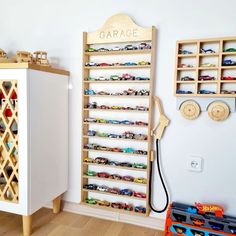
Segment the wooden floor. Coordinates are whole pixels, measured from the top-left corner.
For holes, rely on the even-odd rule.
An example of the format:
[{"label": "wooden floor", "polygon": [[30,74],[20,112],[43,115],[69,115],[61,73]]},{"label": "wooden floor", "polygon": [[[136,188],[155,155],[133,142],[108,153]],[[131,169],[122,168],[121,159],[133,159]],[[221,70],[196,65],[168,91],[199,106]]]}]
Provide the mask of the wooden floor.
[{"label": "wooden floor", "polygon": [[[163,233],[155,230],[127,224],[109,221],[100,219],[66,212],[62,212],[56,215],[52,213],[52,210],[44,208],[36,212],[33,216],[33,236],[65,236],[130,236],[163,236]],[[2,212],[0,212],[0,235],[9,236],[17,236],[22,235],[22,227],[21,216],[16,215]]]}]

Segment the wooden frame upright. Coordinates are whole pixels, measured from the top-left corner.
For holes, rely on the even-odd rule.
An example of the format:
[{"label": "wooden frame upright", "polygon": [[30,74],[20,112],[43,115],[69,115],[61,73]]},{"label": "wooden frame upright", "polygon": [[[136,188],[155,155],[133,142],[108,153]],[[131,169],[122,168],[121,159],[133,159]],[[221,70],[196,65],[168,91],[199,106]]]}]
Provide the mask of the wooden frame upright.
[{"label": "wooden frame upright", "polygon": [[[85,173],[90,165],[99,165],[97,164],[84,162],[84,158],[86,157],[90,150],[84,149],[84,146],[89,143],[89,136],[87,136],[87,131],[88,133],[90,123],[84,121],[89,117],[90,110],[84,108],[86,104],[88,104],[90,97],[96,97],[96,95],[85,95],[84,91],[89,88],[91,83],[110,83],[116,85],[122,83],[130,84],[131,83],[149,84],[149,92],[150,90],[149,99],[148,121],[147,132],[148,137],[147,144],[147,169],[137,169],[126,167],[112,167],[115,168],[119,168],[134,171],[142,171],[146,172],[147,184],[140,184],[146,186],[146,199],[144,199],[146,209],[146,213],[144,214],[115,209],[110,207],[103,207],[96,205],[89,205],[89,206],[101,208],[107,210],[117,211],[121,213],[129,213],[148,216],[150,212],[148,198],[149,200],[149,183],[150,165],[152,146],[152,141],[151,131],[153,124],[153,107],[154,103],[153,99],[155,72],[156,56],[156,38],[157,30],[154,26],[147,28],[143,28],[135,24],[129,16],[122,14],[118,14],[109,18],[100,30],[93,32],[83,32],[83,68],[82,97],[82,123],[83,121],[82,129],[81,164],[82,168],[81,175],[81,204],[86,204],[85,201],[89,192],[97,192],[103,194],[110,194],[107,192],[101,192],[83,189],[83,186],[88,183],[88,179],[100,179],[97,177],[86,176]],[[126,80],[128,81],[93,81],[87,80],[91,70],[107,70],[111,69],[121,71],[122,73],[122,69],[144,69],[142,68],[149,69],[150,73],[150,80],[146,81]],[[151,65],[117,66],[105,66],[101,67],[91,66],[85,66],[85,63],[90,61],[90,56],[127,55],[131,55],[134,54],[149,54]],[[86,50],[92,45],[96,47],[96,45],[119,44],[123,43],[132,44],[146,42],[151,44],[151,49],[123,51],[87,52]],[[115,125],[125,126],[121,124],[115,124]],[[137,96],[140,100],[142,96]],[[106,124],[101,124],[97,123],[97,125],[104,125]],[[112,100],[112,95],[108,95],[109,96]],[[111,181],[119,181],[117,180],[108,180]],[[139,199],[132,196],[131,198]],[[103,165],[105,169],[107,165]],[[135,96],[131,97],[135,99]],[[128,127],[130,125],[124,125]],[[138,184],[137,182],[132,184]],[[129,196],[123,196],[127,198]]]}]

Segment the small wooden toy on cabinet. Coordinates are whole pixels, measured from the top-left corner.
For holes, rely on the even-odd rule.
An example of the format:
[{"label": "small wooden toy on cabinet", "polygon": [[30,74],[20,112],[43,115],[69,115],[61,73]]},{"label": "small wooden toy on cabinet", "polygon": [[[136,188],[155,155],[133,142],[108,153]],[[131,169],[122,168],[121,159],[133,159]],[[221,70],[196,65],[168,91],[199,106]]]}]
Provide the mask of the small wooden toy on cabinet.
[{"label": "small wooden toy on cabinet", "polygon": [[176,50],[176,60],[174,93],[178,100],[181,100],[181,104],[179,104],[178,108],[183,116],[185,118],[191,120],[198,118],[201,112],[205,110],[207,111],[210,118],[215,121],[223,121],[229,116],[230,112],[234,111],[236,92],[236,60],[232,60],[236,57],[236,38],[215,38],[211,39],[189,40],[177,41]]}]

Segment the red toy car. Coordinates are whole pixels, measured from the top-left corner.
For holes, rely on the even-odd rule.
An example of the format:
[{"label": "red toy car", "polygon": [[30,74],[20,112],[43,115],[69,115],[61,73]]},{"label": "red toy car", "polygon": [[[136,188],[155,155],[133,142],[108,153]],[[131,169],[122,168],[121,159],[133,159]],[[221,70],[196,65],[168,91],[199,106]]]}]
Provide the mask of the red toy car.
[{"label": "red toy car", "polygon": [[126,73],[122,75],[122,78],[127,80],[131,80],[135,78],[136,77],[130,74]]},{"label": "red toy car", "polygon": [[134,177],[130,176],[123,176],[122,180],[123,179],[125,181],[133,182],[134,181]]},{"label": "red toy car", "polygon": [[132,204],[124,204],[124,210],[130,211],[134,211],[132,210],[134,209]]},{"label": "red toy car", "polygon": [[236,77],[229,76],[225,76],[221,79],[224,80],[236,80]]},{"label": "red toy car", "polygon": [[204,225],[204,220],[199,219],[195,218],[192,219],[193,224],[200,227]]},{"label": "red toy car", "polygon": [[146,194],[144,193],[138,192],[134,192],[134,197],[141,198],[146,198]]},{"label": "red toy car", "polygon": [[124,209],[124,204],[123,203],[115,202],[111,204],[111,207],[118,209]]},{"label": "red toy car", "polygon": [[109,178],[110,175],[108,173],[104,172],[99,172],[98,174],[97,172],[97,177],[102,178]]},{"label": "red toy car", "polygon": [[120,191],[120,189],[116,188],[109,188],[108,191],[109,193],[118,194]]},{"label": "red toy car", "polygon": [[105,63],[101,63],[97,65],[101,66],[111,66],[111,64]]}]

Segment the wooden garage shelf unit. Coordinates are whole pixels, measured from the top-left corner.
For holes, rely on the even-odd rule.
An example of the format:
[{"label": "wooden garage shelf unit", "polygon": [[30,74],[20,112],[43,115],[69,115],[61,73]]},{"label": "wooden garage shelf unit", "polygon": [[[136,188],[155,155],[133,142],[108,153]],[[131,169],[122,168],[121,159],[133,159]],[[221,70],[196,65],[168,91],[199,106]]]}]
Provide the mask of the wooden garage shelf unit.
[{"label": "wooden garage shelf unit", "polygon": [[212,39],[205,39],[191,40],[177,41],[176,48],[175,84],[174,91],[175,96],[184,97],[236,97],[236,38],[214,38]]},{"label": "wooden garage shelf unit", "polygon": [[[122,14],[111,16],[100,30],[88,33],[86,31],[83,36],[83,47],[84,51],[83,58],[83,99],[82,97],[83,104],[82,117],[83,121],[82,138],[82,161],[81,159],[82,173],[81,194],[82,204],[103,209],[111,210],[123,213],[139,214],[148,216],[150,211],[148,202],[149,190],[149,179],[152,137],[151,133],[153,106],[153,100],[152,102],[154,84],[156,43],[156,35],[157,31],[155,27],[143,28],[135,24],[129,16]],[[128,196],[116,195],[106,192],[92,191],[83,188],[84,185],[93,183],[93,179],[97,181],[101,180],[104,184],[108,181],[110,184],[115,182],[130,185],[145,187],[146,198],[142,199],[134,197],[129,197],[129,204],[132,199],[144,201],[142,207],[146,208],[145,213],[138,213],[134,210],[130,211],[120,210],[110,207],[87,204],[86,200],[91,193],[99,194],[99,198],[112,196],[112,200],[117,196],[117,202]],[[92,138],[99,138],[98,141],[110,141],[127,143],[135,141],[137,150],[142,143],[146,146],[147,155],[100,150],[86,149],[85,146],[90,143]],[[129,96],[121,95],[85,95],[84,91],[95,84],[102,86],[112,85],[112,88],[118,90],[120,85],[135,86],[148,86],[149,96],[137,96],[133,95]],[[148,137],[147,140],[143,140],[124,138],[115,138],[88,136],[88,131],[100,125],[99,129],[104,129],[103,125],[124,128],[134,128],[138,133],[141,127],[143,131]],[[92,166],[96,167],[108,168],[126,171],[131,177],[134,172],[142,173],[142,177],[146,179],[148,183],[141,183],[129,182],[122,180],[118,180],[84,175]],[[103,109],[92,109],[86,108],[91,100],[105,98],[107,98],[115,104],[118,98],[127,98],[119,100],[119,102],[127,103],[128,99],[132,99],[137,106],[143,101],[148,103],[148,111]],[[84,158],[97,153],[107,155],[111,154],[118,159],[121,158],[122,162],[130,162],[132,156],[136,159],[140,158],[146,162],[146,169],[140,169],[131,167],[104,165],[97,163],[92,163],[84,162]],[[147,116],[147,125],[138,125],[127,122],[123,124],[118,122],[113,123],[106,119],[101,123],[88,119],[91,115],[90,113],[96,111],[101,116],[108,115],[112,112],[115,112],[125,120],[128,113],[139,114],[143,116]],[[113,75],[115,70],[118,77],[125,73],[135,73],[139,76],[143,73],[148,74],[149,79],[136,78],[138,80],[113,80],[108,78]],[[117,56],[122,58],[120,64],[113,66],[112,63],[104,64],[106,66],[92,66],[97,64],[96,63],[89,66],[84,66],[95,58],[95,60],[110,60]],[[130,56],[140,57],[143,62],[148,56],[150,65],[144,65],[136,61],[137,65],[125,64],[129,60]],[[150,48],[123,50],[124,44],[140,45],[141,43],[152,46]],[[103,78],[102,80],[96,79],[91,79],[96,73],[106,75],[108,79]],[[96,50],[102,47],[108,48],[108,50]]]}]

